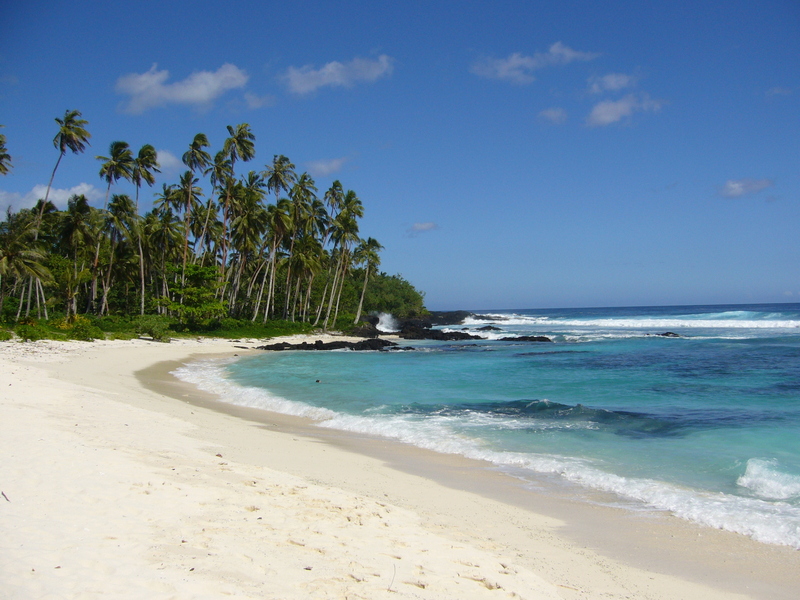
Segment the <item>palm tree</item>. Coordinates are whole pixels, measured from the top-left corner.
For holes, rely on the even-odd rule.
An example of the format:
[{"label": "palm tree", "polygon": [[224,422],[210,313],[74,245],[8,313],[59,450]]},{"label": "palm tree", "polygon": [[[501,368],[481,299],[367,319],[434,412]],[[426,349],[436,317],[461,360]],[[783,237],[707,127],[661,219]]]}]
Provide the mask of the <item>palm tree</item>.
[{"label": "palm tree", "polygon": [[[339,306],[345,278],[350,262],[350,246],[359,241],[359,229],[357,219],[363,217],[363,205],[353,190],[348,190],[342,198],[340,210],[333,220],[332,227],[332,238],[334,242],[334,249],[339,248],[338,261],[334,276],[333,284],[331,288],[329,302],[323,327],[327,330],[332,310],[334,312],[333,323],[338,317]],[[335,298],[335,312],[334,307]]]},{"label": "palm tree", "polygon": [[53,140],[54,146],[59,149],[59,156],[50,178],[44,200],[48,200],[55,174],[60,163],[67,150],[71,150],[74,154],[83,153],[91,135],[85,128],[89,122],[81,118],[82,114],[76,110],[66,110],[63,119],[56,118],[55,120],[59,125],[59,130]]},{"label": "palm tree", "polygon": [[99,172],[100,177],[107,182],[107,190],[104,207],[104,209],[107,209],[111,185],[122,178],[132,180],[134,173],[134,168],[135,160],[128,144],[123,141],[115,141],[110,144],[108,157],[96,155],[97,160],[104,161]]},{"label": "palm tree", "polygon": [[274,155],[272,165],[267,167],[264,173],[266,180],[267,189],[274,193],[277,204],[281,192],[288,192],[297,181],[297,177],[295,171],[295,166],[285,155]]},{"label": "palm tree", "polygon": [[246,162],[252,159],[255,155],[255,148],[254,143],[255,137],[250,128],[249,124],[243,123],[235,127],[228,125],[227,129],[230,137],[226,139],[223,145],[223,152],[230,158],[231,164],[231,171],[233,172],[235,168],[235,162],[239,159]]},{"label": "palm tree", "polygon": [[[128,144],[123,141],[115,141],[110,144],[108,157],[97,155],[96,160],[104,161],[99,172],[100,177],[107,182],[107,191],[103,210],[107,210],[111,185],[122,178],[132,180],[135,160]],[[97,296],[97,280],[101,238],[98,238],[94,260],[92,268],[91,304],[93,307]]]},{"label": "palm tree", "polygon": [[[22,214],[13,215],[9,208],[6,221],[0,223],[0,311],[2,311],[4,296],[4,277],[19,280],[27,278],[47,281],[51,279],[51,274],[44,264],[45,255],[40,249],[36,247],[35,222],[30,216]],[[24,295],[26,286],[22,284],[21,289]],[[21,295],[19,308],[21,309],[23,296]],[[20,314],[18,310],[17,319]]]},{"label": "palm tree", "polygon": [[160,173],[156,150],[151,144],[146,144],[141,147],[136,158],[134,158],[131,167],[131,174],[130,179],[134,183],[136,191],[135,202],[136,211],[138,212],[139,196],[139,191],[143,182],[152,187],[155,182],[155,177],[154,173]]},{"label": "palm tree", "polygon": [[181,178],[175,193],[182,199],[182,208],[184,212],[184,240],[182,260],[182,266],[181,285],[185,285],[185,272],[188,252],[188,248],[190,232],[190,218],[197,200],[202,194],[202,189],[196,186],[199,180],[195,178],[192,170],[187,170]]},{"label": "palm tree", "polygon": [[202,171],[204,174],[212,163],[211,156],[204,148],[211,146],[206,135],[202,133],[197,133],[190,145],[188,152],[183,153],[182,160],[185,165],[194,172]]},{"label": "palm tree", "polygon": [[[11,157],[8,153],[6,146],[6,138],[4,134],[0,134],[0,174],[5,175],[10,171],[11,167]],[[0,129],[5,126],[0,125]]]},{"label": "palm tree", "polygon": [[[180,228],[180,220],[175,216],[169,203],[165,202],[161,207],[157,207],[145,216],[144,233],[144,239],[148,242],[151,256],[160,255],[160,259],[156,275],[160,275],[161,289],[156,295],[165,298],[169,298],[169,287],[167,279],[168,270],[167,266],[169,261],[173,260],[179,256],[178,250],[182,239]],[[163,306],[159,311],[164,312]]]},{"label": "palm tree", "polygon": [[73,272],[66,282],[66,310],[68,319],[77,315],[77,302],[78,286],[85,281],[87,272],[83,267],[79,268],[79,262],[89,258],[84,255],[94,240],[94,230],[95,210],[89,204],[85,196],[81,194],[70,197],[68,201],[68,205],[63,218],[61,236],[73,260]]},{"label": "palm tree", "polygon": [[380,264],[379,250],[385,249],[378,241],[371,237],[366,240],[362,240],[358,247],[354,250],[354,260],[356,264],[365,264],[365,270],[364,281],[360,298],[356,315],[353,323],[357,325],[360,319],[368,280],[371,272],[374,272]]},{"label": "palm tree", "polygon": [[262,240],[267,227],[267,213],[263,205],[264,189],[265,185],[262,176],[251,170],[247,177],[238,184],[235,196],[234,215],[231,225],[231,238],[232,244],[238,256],[238,265],[231,290],[229,306],[231,311],[238,310],[236,301],[241,284],[243,274],[251,259],[258,257],[262,252],[263,245]]},{"label": "palm tree", "polygon": [[[266,218],[268,234],[270,241],[270,262],[269,273],[270,277],[267,301],[264,312],[263,322],[266,323],[269,316],[273,311],[275,283],[278,250],[288,234],[291,226],[290,214],[291,206],[289,199],[283,198],[274,205],[269,205],[266,210]],[[258,311],[258,305],[253,316],[254,321]],[[260,292],[257,305],[262,297]],[[262,282],[262,293],[263,291],[263,280]]]},{"label": "palm tree", "polygon": [[105,216],[104,228],[108,236],[110,244],[109,261],[106,277],[103,286],[103,296],[100,308],[100,315],[108,312],[108,297],[112,284],[112,271],[113,263],[118,246],[123,240],[131,238],[134,227],[134,221],[136,217],[134,202],[126,195],[113,195]]},{"label": "palm tree", "polygon": [[[150,186],[154,185],[155,181],[154,173],[160,173],[156,149],[150,144],[143,145],[134,161],[132,169],[132,180],[136,189],[135,211],[138,217],[139,192],[142,182],[146,183]],[[140,270],[140,314],[144,316],[145,304],[145,280],[144,251],[141,237],[142,233],[142,229],[137,222],[133,229],[137,239],[137,244],[139,256]]]},{"label": "palm tree", "polygon": [[[223,189],[228,186],[233,177],[232,165],[228,156],[222,151],[216,153],[213,161],[208,170],[212,187],[217,193],[221,205],[223,204],[222,199]],[[205,218],[200,239],[205,241],[207,238],[209,220],[212,215],[216,218],[216,211],[212,206],[212,195],[209,196],[205,211]],[[204,253],[201,260],[201,267],[205,261],[206,253]],[[225,225],[223,224],[223,231],[225,231]]]},{"label": "palm tree", "polygon": [[[44,208],[48,203],[49,195],[55,175],[62,158],[69,149],[75,154],[83,153],[91,135],[85,128],[89,122],[81,118],[81,112],[74,110],[66,110],[63,119],[56,118],[55,120],[59,125],[59,130],[53,140],[54,146],[59,149],[59,155],[48,184],[44,200],[40,208]],[[44,214],[40,212],[37,216],[34,241],[38,240],[39,228]],[[43,293],[41,280],[36,280],[37,289]],[[34,282],[32,278],[29,288],[33,286]],[[45,304],[45,313],[48,311]]]},{"label": "palm tree", "polygon": [[222,278],[224,281],[227,264],[228,244],[228,223],[230,216],[230,203],[234,184],[235,162],[239,159],[246,162],[252,159],[255,154],[254,141],[255,137],[250,128],[249,124],[243,123],[235,127],[228,125],[227,129],[230,137],[224,141],[222,153],[230,162],[230,176],[223,181],[224,186],[223,215],[222,257],[221,272]]},{"label": "palm tree", "polygon": [[308,173],[303,172],[289,192],[292,210],[291,212],[292,232],[289,251],[289,259],[285,287],[285,297],[283,317],[284,321],[288,317],[289,301],[290,295],[289,291],[292,268],[291,268],[295,242],[298,234],[306,228],[310,212],[312,201],[316,199],[315,193],[317,189],[313,179]]}]

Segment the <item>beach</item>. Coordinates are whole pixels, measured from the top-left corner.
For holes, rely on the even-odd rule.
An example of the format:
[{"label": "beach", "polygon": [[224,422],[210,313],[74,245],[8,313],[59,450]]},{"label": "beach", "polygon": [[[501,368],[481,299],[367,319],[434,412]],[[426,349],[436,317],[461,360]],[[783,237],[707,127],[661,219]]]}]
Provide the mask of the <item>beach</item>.
[{"label": "beach", "polygon": [[316,428],[311,421],[225,404],[168,374],[192,359],[250,353],[255,341],[199,339],[161,343],[142,341],[0,343],[0,449],[4,458],[0,466],[0,598],[498,598],[795,598],[800,587],[800,554],[791,548],[758,543],[740,535],[699,526],[665,515],[637,515],[607,506],[545,497],[515,485],[513,479],[468,459],[429,452],[373,437]]}]

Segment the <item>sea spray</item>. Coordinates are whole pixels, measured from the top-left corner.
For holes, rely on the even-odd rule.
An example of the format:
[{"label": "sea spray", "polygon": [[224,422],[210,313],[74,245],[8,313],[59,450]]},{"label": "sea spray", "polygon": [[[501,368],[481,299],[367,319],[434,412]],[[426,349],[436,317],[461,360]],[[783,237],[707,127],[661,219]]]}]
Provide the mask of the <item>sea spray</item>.
[{"label": "sea spray", "polygon": [[380,331],[386,333],[393,333],[399,331],[399,324],[395,317],[389,313],[383,313],[378,314],[378,321],[376,328]]}]

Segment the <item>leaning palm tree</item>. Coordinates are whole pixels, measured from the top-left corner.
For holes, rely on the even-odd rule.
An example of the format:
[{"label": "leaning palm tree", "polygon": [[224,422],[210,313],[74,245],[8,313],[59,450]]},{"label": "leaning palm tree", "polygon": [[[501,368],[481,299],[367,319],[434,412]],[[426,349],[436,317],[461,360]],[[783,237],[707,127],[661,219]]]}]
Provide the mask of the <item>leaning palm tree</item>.
[{"label": "leaning palm tree", "polygon": [[[56,118],[55,120],[59,125],[59,130],[53,140],[54,146],[59,149],[59,155],[48,184],[44,201],[39,207],[43,208],[48,205],[48,200],[55,174],[64,155],[69,150],[76,154],[83,152],[91,135],[85,128],[89,122],[81,118],[81,112],[74,110],[66,110],[63,119]],[[29,287],[29,300],[30,298],[30,290],[34,284],[34,279],[37,287],[37,299],[39,291],[44,296],[41,279],[32,278]],[[38,240],[39,230],[44,213],[38,212],[36,220],[36,228],[34,234],[34,241]],[[45,316],[47,311],[45,303]]]},{"label": "leaning palm tree", "polygon": [[67,150],[69,150],[75,154],[82,153],[86,146],[91,135],[85,128],[89,122],[81,118],[81,113],[76,110],[66,110],[63,119],[56,118],[55,121],[60,125],[59,130],[53,140],[54,146],[59,149],[59,156],[50,178],[44,200],[48,200],[55,174],[61,161]]},{"label": "leaning palm tree", "polygon": [[134,168],[135,160],[128,144],[123,141],[115,141],[110,144],[108,157],[97,155],[96,160],[104,161],[99,172],[101,178],[107,182],[107,191],[105,200],[104,209],[108,206],[111,185],[122,178],[132,180],[134,173]]},{"label": "leaning palm tree", "polygon": [[[7,150],[6,145],[6,138],[4,134],[0,134],[0,174],[5,175],[10,171],[11,167],[11,157]],[[0,127],[4,127],[2,124]]]},{"label": "leaning palm tree", "polygon": [[380,264],[380,258],[378,253],[384,248],[378,241],[369,236],[366,240],[362,240],[358,247],[354,251],[354,261],[358,264],[365,264],[365,272],[363,285],[356,315],[354,320],[354,324],[358,324],[361,314],[368,281],[371,271],[374,272]]}]

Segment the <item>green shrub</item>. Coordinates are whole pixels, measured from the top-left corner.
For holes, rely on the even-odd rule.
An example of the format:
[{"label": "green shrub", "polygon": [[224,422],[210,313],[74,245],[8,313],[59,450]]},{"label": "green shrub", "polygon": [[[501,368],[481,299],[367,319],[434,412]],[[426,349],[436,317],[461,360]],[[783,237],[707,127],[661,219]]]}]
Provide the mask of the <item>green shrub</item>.
[{"label": "green shrub", "polygon": [[84,341],[92,341],[95,339],[104,339],[105,336],[102,330],[96,326],[88,319],[84,317],[78,316],[73,323],[71,328],[67,332],[67,337],[70,339]]},{"label": "green shrub", "polygon": [[35,341],[50,338],[49,332],[43,327],[33,322],[20,323],[15,329],[15,334],[24,341]]},{"label": "green shrub", "polygon": [[11,332],[4,330],[0,330],[0,341],[7,341],[11,340],[13,336]]},{"label": "green shrub", "polygon": [[169,317],[154,315],[145,315],[140,317],[136,321],[135,327],[137,335],[145,335],[149,336],[155,341],[170,342],[169,329]]}]

